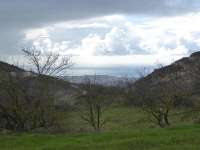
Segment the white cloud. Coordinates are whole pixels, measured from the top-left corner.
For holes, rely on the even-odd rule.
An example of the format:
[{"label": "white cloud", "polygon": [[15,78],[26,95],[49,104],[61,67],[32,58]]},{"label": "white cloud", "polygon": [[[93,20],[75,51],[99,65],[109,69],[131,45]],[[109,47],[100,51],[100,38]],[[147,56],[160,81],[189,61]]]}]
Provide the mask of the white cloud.
[{"label": "white cloud", "polygon": [[25,40],[34,40],[42,38],[47,37],[49,36],[48,31],[47,29],[43,28],[39,29],[30,29],[26,31],[25,32]]},{"label": "white cloud", "polygon": [[[30,30],[26,32],[25,40],[33,41],[33,44],[39,48],[47,50],[59,51],[66,54],[76,55],[78,65],[79,64],[91,64],[95,65],[102,64],[127,64],[131,63],[140,64],[154,63],[157,61],[168,63],[181,57],[186,56],[191,52],[199,50],[200,46],[200,13],[186,15],[177,17],[150,18],[131,16],[127,16],[117,15],[101,17],[84,20],[74,21],[59,23],[40,29]],[[65,33],[62,39],[54,35],[61,35],[61,33]],[[177,2],[169,5],[173,5],[179,2],[178,0]],[[67,36],[68,32],[71,35]],[[39,37],[47,37],[45,38],[38,38]],[[111,62],[108,58],[112,60]]]}]

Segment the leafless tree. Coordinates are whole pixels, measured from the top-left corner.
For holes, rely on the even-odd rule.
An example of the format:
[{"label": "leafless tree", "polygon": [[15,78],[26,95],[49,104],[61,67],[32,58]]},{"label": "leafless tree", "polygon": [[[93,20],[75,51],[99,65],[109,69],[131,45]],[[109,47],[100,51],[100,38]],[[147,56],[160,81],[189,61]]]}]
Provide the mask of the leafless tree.
[{"label": "leafless tree", "polygon": [[136,106],[140,106],[142,105],[142,101],[143,101],[140,97],[139,99],[138,93],[140,93],[140,96],[144,96],[143,92],[138,90],[139,88],[140,90],[139,86],[141,87],[144,85],[140,84],[141,85],[137,84],[138,87],[136,89],[136,84],[135,84],[138,80],[143,78],[149,74],[150,73],[150,69],[149,69],[145,67],[138,70],[138,74],[135,75],[135,77],[125,77],[123,80],[123,96],[125,100],[128,103],[126,104],[131,104]]},{"label": "leafless tree", "polygon": [[71,57],[69,56],[63,56],[58,53],[48,52],[44,53],[43,54],[41,50],[38,50],[34,48],[26,48],[22,50],[27,58],[28,58],[28,60],[32,66],[30,66],[34,68],[32,69],[35,70],[37,74],[42,75],[57,76],[61,74],[65,73],[66,70],[72,67],[73,63],[71,61]]},{"label": "leafless tree", "polygon": [[173,75],[171,73],[170,77],[163,76],[164,68],[161,67],[159,72],[155,72],[153,73],[149,76],[141,77],[135,84],[135,90],[134,88],[135,97],[141,101],[143,110],[147,112],[155,123],[161,127],[169,126],[170,125],[169,116],[170,111],[174,108],[177,98],[183,96],[183,90],[181,90],[181,84],[178,80],[178,76],[177,72],[174,72]]},{"label": "leafless tree", "polygon": [[[20,131],[29,130],[42,127],[47,128],[51,126],[56,123],[55,112],[55,96],[54,91],[57,79],[49,76],[57,76],[67,70],[72,65],[71,62],[70,57],[64,57],[59,54],[55,53],[48,53],[44,56],[41,51],[38,51],[34,49],[22,49],[25,55],[30,63],[31,67],[33,67],[35,72],[30,75],[26,76],[27,71],[18,68],[14,66],[10,67],[9,65],[2,65],[3,69],[0,68],[0,74],[3,78],[0,78],[0,122],[1,120],[0,126],[7,129]],[[4,67],[7,66],[7,68]]]},{"label": "leafless tree", "polygon": [[5,72],[6,75],[0,82],[0,124],[1,128],[18,131],[24,131],[31,130],[42,127],[47,128],[53,125],[55,120],[54,115],[54,110],[53,103],[50,102],[50,97],[46,95],[47,96],[37,96],[38,92],[35,88],[34,92],[32,89],[35,87],[30,87],[29,81],[30,82],[29,78],[25,79],[20,76],[17,75],[13,77],[10,73]]},{"label": "leafless tree", "polygon": [[107,121],[107,119],[103,118],[104,111],[111,105],[112,101],[112,97],[109,90],[110,90],[109,87],[106,87],[96,84],[96,79],[92,80],[87,78],[86,81],[81,87],[79,98],[79,103],[81,114],[81,118],[85,121],[96,131],[100,131]]}]

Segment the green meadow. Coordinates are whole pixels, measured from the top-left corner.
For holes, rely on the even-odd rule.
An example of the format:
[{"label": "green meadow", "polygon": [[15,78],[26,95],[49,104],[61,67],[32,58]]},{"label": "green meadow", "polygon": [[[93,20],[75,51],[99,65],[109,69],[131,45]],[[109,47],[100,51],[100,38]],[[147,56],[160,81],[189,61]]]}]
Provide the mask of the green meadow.
[{"label": "green meadow", "polygon": [[155,125],[149,121],[147,116],[144,112],[139,109],[130,107],[114,107],[106,112],[105,117],[108,121],[105,127],[102,131],[98,133],[92,132],[88,125],[80,120],[78,113],[72,112],[67,115],[63,114],[64,115],[60,116],[66,119],[61,123],[66,129],[59,133],[52,133],[48,132],[44,133],[40,132],[24,133],[7,133],[5,134],[1,133],[0,138],[0,149],[3,150],[200,150],[200,125],[195,124],[187,118],[181,122],[180,116],[178,117],[171,115],[171,120],[172,126],[167,128],[160,128]]}]

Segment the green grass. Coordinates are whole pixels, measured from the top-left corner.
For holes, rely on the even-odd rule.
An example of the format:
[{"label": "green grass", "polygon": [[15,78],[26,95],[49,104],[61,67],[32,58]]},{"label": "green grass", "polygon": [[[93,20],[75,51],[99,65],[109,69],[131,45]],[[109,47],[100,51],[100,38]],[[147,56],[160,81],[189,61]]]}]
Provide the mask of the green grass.
[{"label": "green grass", "polygon": [[[91,128],[81,120],[77,112],[72,112],[65,114],[66,113],[59,114],[63,121],[61,123],[65,129],[63,133],[59,134],[35,133],[13,134],[0,134],[0,150],[200,150],[200,125],[194,125],[190,117],[182,121],[181,116],[171,115],[170,120],[172,124],[171,128],[166,128],[162,129],[157,127],[149,121],[148,116],[141,110],[137,108],[129,107],[117,107],[115,106],[105,112],[104,117],[108,119],[109,121],[103,129],[102,133],[97,133],[91,132]],[[177,110],[171,114],[179,112]]]},{"label": "green grass", "polygon": [[[134,128],[138,129],[139,128],[148,128],[152,126],[152,124],[148,119],[148,117],[141,109],[132,107],[125,107],[119,106],[121,107],[116,106],[107,110],[103,115],[103,119],[104,119],[108,120],[103,129],[105,131],[122,131],[129,130]],[[79,113],[77,112],[70,112],[72,113],[62,114],[61,114],[63,119],[60,120],[64,120],[62,123],[65,128],[66,128],[67,132],[73,132],[71,133],[78,132],[82,131],[81,132],[85,131],[87,132],[92,130],[80,117]]]},{"label": "green grass", "polygon": [[31,134],[9,135],[0,135],[0,149],[3,150],[200,150],[200,126],[183,126],[181,127],[172,128],[164,129],[157,129],[159,128],[150,129],[138,130],[122,132],[115,132],[95,133],[74,135],[58,134],[60,135],[36,134]]},{"label": "green grass", "polygon": [[[103,129],[103,131],[127,131],[135,129],[136,130],[138,129],[153,128],[157,127],[154,123],[150,121],[149,115],[139,108],[132,107],[128,107],[116,106],[111,108],[110,108],[103,114],[103,118],[108,120]],[[63,120],[61,124],[63,124],[62,126],[65,128],[68,133],[81,132],[87,132],[92,130],[80,117],[79,113],[77,112],[71,112],[69,113],[65,114],[60,114],[62,119],[60,120]],[[189,125],[193,124],[194,120],[190,116],[186,117],[185,116],[183,120],[183,115],[172,115],[175,114],[185,111],[186,110],[177,110],[173,112],[172,112],[170,117],[169,119],[173,128],[175,126]],[[195,114],[198,115],[199,117],[199,114]]]}]

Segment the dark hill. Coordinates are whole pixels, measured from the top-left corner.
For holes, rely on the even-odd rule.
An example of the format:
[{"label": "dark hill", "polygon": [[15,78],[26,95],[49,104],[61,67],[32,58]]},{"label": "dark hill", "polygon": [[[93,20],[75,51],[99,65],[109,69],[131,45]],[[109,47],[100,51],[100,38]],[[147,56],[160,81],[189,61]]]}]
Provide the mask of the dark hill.
[{"label": "dark hill", "polygon": [[0,61],[0,71],[11,72],[23,72],[26,71],[22,69],[13,65],[11,65],[7,63]]},{"label": "dark hill", "polygon": [[[36,93],[38,88],[37,89],[38,81],[44,83],[45,84],[45,88],[47,88],[52,95],[56,96],[56,104],[63,103],[63,102],[71,104],[73,103],[71,96],[76,92],[76,87],[72,84],[59,78],[54,77],[45,75],[40,76],[40,79],[38,80],[39,76],[35,73],[28,71],[25,70],[13,65],[0,61],[0,84],[7,80],[7,76],[8,78],[9,76],[14,79],[16,79],[20,81],[21,85],[26,87],[26,90],[29,90],[33,92],[31,93]],[[0,90],[1,92],[1,87]],[[1,100],[1,96],[0,98]]]},{"label": "dark hill", "polygon": [[158,69],[156,69],[150,74],[140,79],[136,82],[134,83],[135,87],[145,87],[148,91],[151,89],[158,89],[157,91],[161,90],[159,89],[164,89],[166,92],[170,90],[173,91],[173,89],[176,90],[183,95],[188,95],[187,99],[199,99],[200,95],[200,52],[196,52],[187,57],[183,58],[175,62],[170,65],[162,67]]},{"label": "dark hill", "polygon": [[171,82],[175,80],[185,82],[185,86],[190,86],[189,83],[197,82],[196,81],[197,79],[200,75],[200,52],[195,52],[197,53],[193,53],[190,57],[186,57],[179,60],[175,62],[170,65],[156,69],[150,74],[143,78],[138,81],[139,82],[143,82],[155,84],[155,82]]}]

